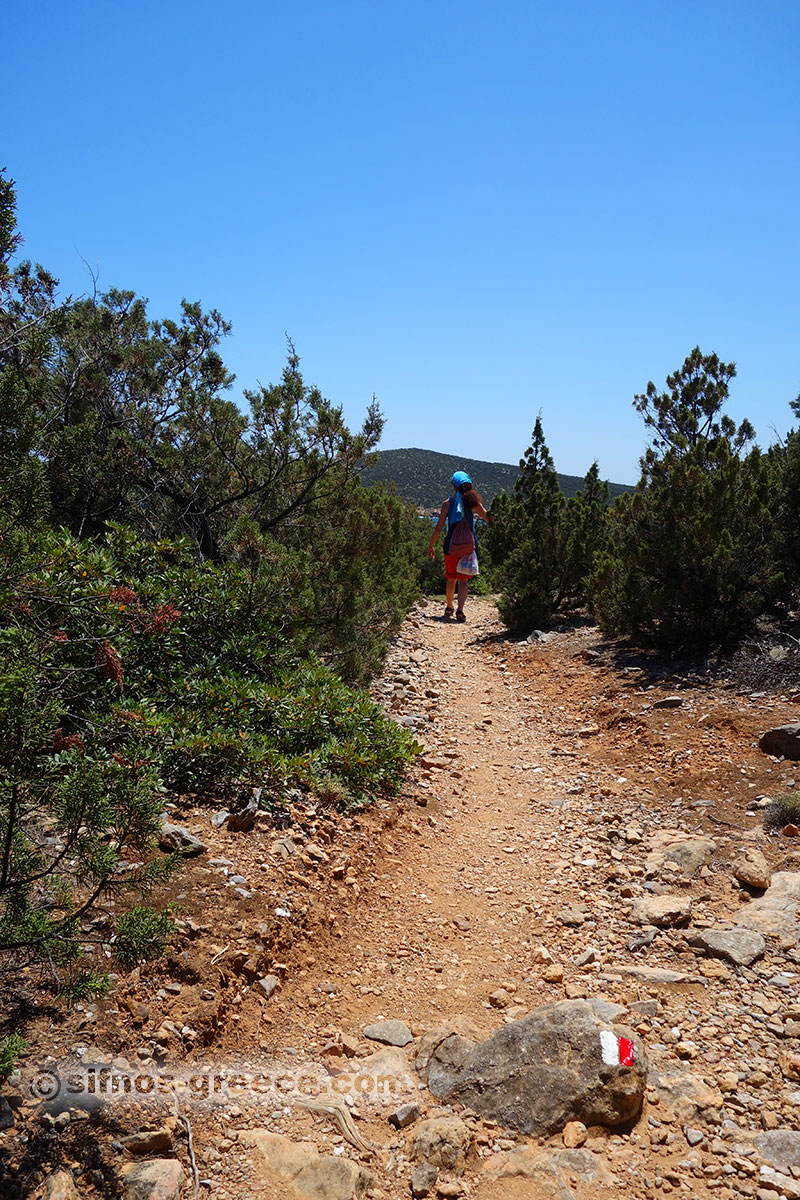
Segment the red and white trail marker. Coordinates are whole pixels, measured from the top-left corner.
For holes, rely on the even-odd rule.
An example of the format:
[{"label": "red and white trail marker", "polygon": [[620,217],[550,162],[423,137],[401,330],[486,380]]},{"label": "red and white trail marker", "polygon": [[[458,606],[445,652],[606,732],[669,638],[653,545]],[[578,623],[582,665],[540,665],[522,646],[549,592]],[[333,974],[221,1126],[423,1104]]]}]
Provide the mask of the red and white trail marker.
[{"label": "red and white trail marker", "polygon": [[600,1035],[601,1056],[604,1063],[608,1065],[621,1065],[628,1066],[633,1065],[635,1058],[635,1049],[633,1040],[625,1037],[619,1037],[610,1030],[601,1030]]}]

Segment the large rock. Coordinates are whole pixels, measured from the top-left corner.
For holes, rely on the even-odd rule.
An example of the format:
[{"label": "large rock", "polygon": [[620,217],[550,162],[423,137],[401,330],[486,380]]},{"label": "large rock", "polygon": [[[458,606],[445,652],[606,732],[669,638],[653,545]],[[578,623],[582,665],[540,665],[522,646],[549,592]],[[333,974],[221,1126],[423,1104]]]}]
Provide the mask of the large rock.
[{"label": "large rock", "polygon": [[588,1136],[588,1131],[585,1125],[580,1121],[572,1121],[567,1123],[562,1132],[562,1140],[566,1148],[570,1149],[574,1149],[584,1146]]},{"label": "large rock", "polygon": [[427,1119],[418,1125],[410,1139],[410,1156],[414,1162],[423,1162],[460,1174],[464,1168],[471,1137],[468,1127],[457,1116]]},{"label": "large rock", "polygon": [[388,1117],[389,1123],[395,1128],[399,1130],[403,1129],[417,1121],[421,1115],[421,1109],[419,1104],[414,1102],[408,1102],[397,1107]]},{"label": "large rock", "polygon": [[772,877],[770,886],[762,897],[748,903],[736,916],[739,924],[755,930],[766,936],[772,936],[796,941],[800,933],[800,872],[776,872]]},{"label": "large rock", "polygon": [[297,1191],[310,1200],[360,1200],[372,1186],[373,1178],[370,1173],[358,1164],[346,1158],[329,1155],[317,1155],[294,1177],[293,1184]]},{"label": "large rock", "polygon": [[[370,1173],[359,1165],[346,1158],[320,1154],[307,1144],[298,1144],[288,1138],[263,1129],[239,1131],[239,1144],[256,1146],[262,1157],[265,1174],[278,1177],[282,1182],[290,1184],[300,1196],[313,1200],[361,1200],[374,1181]],[[281,1197],[291,1195],[282,1190]]]},{"label": "large rock", "polygon": [[667,864],[673,864],[688,876],[692,876],[697,869],[707,861],[716,848],[716,843],[710,838],[698,836],[687,836],[682,830],[661,830],[650,836],[647,840],[649,852],[645,861],[646,876],[653,878]]},{"label": "large rock", "polygon": [[233,832],[248,832],[254,828],[259,809],[258,801],[255,796],[250,796],[243,805],[227,815],[226,826],[227,830]]},{"label": "large rock", "polygon": [[258,979],[257,984],[263,994],[266,998],[270,998],[274,993],[278,987],[280,982],[276,975],[270,974]]},{"label": "large rock", "polygon": [[[639,1115],[648,1069],[642,1044],[626,1027],[605,1023],[585,1000],[572,1000],[547,1006],[501,1028],[490,1038],[477,1044],[458,1035],[450,1035],[433,1050],[426,1069],[429,1090],[440,1099],[457,1100],[481,1115],[528,1134],[546,1135],[560,1131],[569,1120],[580,1120],[589,1125],[619,1126]],[[619,1037],[634,1043],[634,1062],[630,1065],[619,1065]]]},{"label": "large rock", "polygon": [[765,940],[757,931],[740,927],[731,930],[715,929],[692,930],[688,932],[687,939],[692,945],[715,957],[718,957],[739,966],[749,966],[764,954],[766,947]]},{"label": "large rock", "polygon": [[685,924],[690,920],[692,909],[692,902],[690,897],[671,895],[663,896],[647,896],[636,899],[633,904],[631,912],[631,919],[635,924],[669,927]]},{"label": "large rock", "polygon": [[170,852],[179,851],[188,856],[193,856],[205,853],[207,848],[204,843],[184,827],[165,821],[162,825],[159,840],[159,847],[163,850]]},{"label": "large rock", "polygon": [[139,1163],[128,1164],[121,1169],[124,1200],[177,1200],[181,1195],[185,1179],[184,1172],[180,1162],[174,1159],[154,1159]]},{"label": "large rock", "polygon": [[778,1064],[781,1071],[785,1078],[795,1081],[800,1081],[800,1054],[792,1050],[786,1050],[778,1056]]},{"label": "large rock", "polygon": [[759,1134],[754,1139],[762,1160],[778,1170],[791,1175],[793,1170],[800,1172],[800,1131],[787,1129],[776,1129]]},{"label": "large rock", "polygon": [[293,1141],[289,1138],[266,1130],[257,1128],[250,1130],[239,1130],[238,1141],[239,1145],[254,1146],[259,1150],[270,1170],[283,1178],[293,1179],[311,1160],[318,1152],[306,1143],[302,1145]]},{"label": "large rock", "polygon": [[748,848],[739,855],[733,865],[733,874],[735,879],[746,886],[762,890],[769,887],[771,880],[771,869],[763,853],[755,848]]},{"label": "large rock", "polygon": [[759,747],[763,752],[776,757],[782,757],[794,760],[800,760],[800,724],[789,724],[776,727],[764,733],[759,742]]},{"label": "large rock", "polygon": [[599,1019],[606,1024],[610,1025],[624,1017],[628,1011],[626,1006],[609,1001],[601,997],[590,997],[586,999]]},{"label": "large rock", "polygon": [[413,1170],[410,1179],[410,1185],[412,1196],[417,1200],[429,1196],[436,1185],[439,1173],[437,1168],[428,1162],[420,1162]]},{"label": "large rock", "polygon": [[780,1172],[768,1165],[762,1164],[759,1171],[759,1181],[766,1186],[758,1192],[759,1196],[773,1196],[777,1194],[784,1200],[800,1200],[800,1180]]},{"label": "large rock", "polygon": [[451,1036],[456,1035],[467,1040],[476,1041],[480,1039],[477,1029],[471,1020],[462,1014],[457,1014],[444,1024],[436,1027],[421,1038],[416,1049],[415,1070],[425,1078],[430,1060],[439,1045]]}]

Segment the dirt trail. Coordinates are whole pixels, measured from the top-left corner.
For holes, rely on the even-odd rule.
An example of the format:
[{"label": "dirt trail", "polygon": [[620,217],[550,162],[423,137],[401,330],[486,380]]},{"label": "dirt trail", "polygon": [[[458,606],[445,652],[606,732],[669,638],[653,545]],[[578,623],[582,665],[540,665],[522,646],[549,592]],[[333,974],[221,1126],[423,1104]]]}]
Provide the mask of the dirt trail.
[{"label": "dirt trail", "polygon": [[[654,659],[626,657],[586,626],[517,645],[507,637],[490,599],[472,598],[466,626],[443,621],[439,604],[423,604],[407,619],[374,692],[396,719],[414,729],[424,748],[401,800],[344,820],[298,799],[284,833],[262,822],[248,835],[211,827],[207,811],[190,808],[173,813],[209,846],[177,879],[182,933],[167,963],[146,968],[109,1002],[75,1014],[47,1045],[55,1060],[71,1051],[149,1070],[222,1071],[261,1069],[286,1082],[212,1107],[190,1100],[179,1107],[191,1120],[201,1191],[221,1200],[264,1200],[295,1195],[276,1169],[288,1143],[362,1165],[372,1174],[370,1198],[408,1198],[415,1124],[397,1131],[386,1118],[400,1102],[417,1101],[426,1117],[460,1114],[471,1136],[466,1168],[441,1172],[431,1196],[503,1200],[604,1200],[608,1197],[757,1197],[765,1151],[757,1136],[795,1127],[800,1081],[784,1064],[800,1033],[800,962],[796,936],[769,937],[766,955],[746,968],[703,955],[678,928],[643,929],[630,919],[634,902],[665,896],[692,902],[692,927],[734,926],[748,907],[749,893],[733,885],[732,864],[744,849],[761,848],[774,871],[800,871],[797,841],[764,837],[756,800],[793,784],[794,766],[762,755],[756,744],[762,730],[797,718],[797,698],[746,696],[703,675],[665,676]],[[628,1006],[626,1021],[646,1045],[651,1071],[644,1113],[633,1129],[618,1133],[591,1128],[583,1151],[564,1152],[559,1135],[541,1144],[436,1102],[412,1070],[415,1046],[387,1051],[362,1033],[371,1022],[400,1019],[417,1039],[433,1028],[459,1019],[481,1037],[541,1005],[582,996]],[[654,870],[648,856],[668,829],[681,839],[712,838],[702,866],[667,860]],[[155,1128],[164,1114],[144,1103],[118,1118],[123,1129]],[[404,1066],[403,1088],[378,1095],[375,1078],[397,1071]],[[296,1103],[304,1077],[313,1077],[316,1107]],[[119,1158],[83,1178],[102,1193],[101,1174],[118,1170]],[[180,1127],[172,1120],[176,1154],[190,1167]],[[339,1196],[329,1179],[314,1196]],[[81,1142],[67,1144],[79,1171]],[[512,1157],[526,1146],[537,1162]]]},{"label": "dirt trail", "polygon": [[[325,975],[339,987],[337,1014],[355,1022],[383,1015],[400,1017],[421,1028],[462,1010],[480,1019],[499,978],[515,980],[529,1002],[537,991],[518,980],[519,968],[531,945],[530,916],[555,883],[555,865],[564,855],[542,853],[545,844],[558,830],[558,809],[551,807],[564,766],[549,757],[553,744],[538,718],[536,697],[524,698],[523,687],[487,653],[478,640],[501,630],[488,602],[473,602],[469,631],[438,621],[438,610],[429,610],[399,654],[401,670],[417,665],[424,690],[437,692],[433,719],[416,726],[426,748],[409,799],[412,808],[383,846],[382,868],[362,891],[357,927],[350,927],[325,964]],[[425,662],[410,664],[407,649]],[[313,975],[305,987],[319,986]]]},{"label": "dirt trail", "polygon": [[[628,919],[632,898],[648,895],[643,865],[648,835],[667,828],[714,837],[714,857],[692,879],[677,872],[649,888],[692,897],[695,923],[734,922],[743,894],[731,890],[730,862],[744,846],[767,846],[752,804],[755,796],[789,783],[792,764],[774,764],[755,748],[757,731],[795,716],[796,706],[783,699],[751,701],[698,680],[651,682],[645,664],[626,665],[600,653],[597,629],[577,630],[520,647],[508,642],[491,601],[473,599],[466,627],[444,622],[433,603],[414,614],[398,639],[377,692],[400,719],[413,723],[426,749],[395,826],[381,837],[376,861],[341,911],[341,932],[289,979],[279,999],[282,1036],[305,1055],[321,1051],[326,1039],[357,1037],[365,1024],[385,1018],[401,1018],[416,1036],[461,1016],[480,1037],[535,1007],[565,998],[591,996],[641,1007],[632,1021],[649,1046],[652,1065],[675,1078],[661,1091],[651,1086],[645,1112],[634,1130],[619,1136],[594,1129],[589,1142],[600,1172],[565,1169],[552,1183],[538,1176],[480,1183],[488,1161],[515,1145],[514,1135],[476,1123],[472,1162],[444,1195],[568,1197],[567,1186],[575,1197],[686,1195],[727,1197],[756,1194],[757,1162],[746,1136],[762,1129],[761,1110],[774,1114],[763,1127],[782,1126],[797,1097],[777,1068],[780,1012],[798,1001],[797,953],[788,945],[751,970],[734,968],[687,947],[680,930],[664,929],[639,953],[625,949],[640,929]],[[376,1164],[377,1196],[406,1197],[410,1167],[403,1133],[386,1138],[390,1126],[355,1096],[360,1126],[392,1153]],[[786,840],[766,850],[774,867],[798,865]],[[683,691],[679,708],[652,707],[677,687]],[[690,1120],[700,1127],[693,1149],[684,1138]],[[418,1097],[430,1114],[440,1111],[425,1090]],[[723,1080],[729,1103],[717,1086],[734,1066],[742,1078]],[[319,1123],[304,1127],[324,1150]],[[675,982],[662,982],[658,971],[673,972]]]}]

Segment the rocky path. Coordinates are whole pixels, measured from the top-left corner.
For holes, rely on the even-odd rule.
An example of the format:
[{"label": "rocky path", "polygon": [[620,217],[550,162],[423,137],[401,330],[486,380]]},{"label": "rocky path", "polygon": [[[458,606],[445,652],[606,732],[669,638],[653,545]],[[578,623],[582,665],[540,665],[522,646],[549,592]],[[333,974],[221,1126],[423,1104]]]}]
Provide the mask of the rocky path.
[{"label": "rocky path", "polygon": [[[471,1197],[481,1200],[604,1200],[608,1197],[800,1197],[800,956],[797,952],[800,858],[790,837],[765,837],[759,816],[762,797],[794,785],[792,764],[767,757],[757,747],[758,732],[796,717],[796,698],[746,696],[702,677],[663,677],[657,663],[621,658],[589,627],[516,644],[506,638],[490,600],[474,598],[466,626],[445,623],[432,603],[415,610],[400,633],[375,692],[396,719],[414,729],[424,749],[402,802],[339,831],[309,810],[277,839],[274,831],[216,836],[199,813],[180,814],[210,846],[181,891],[185,948],[169,968],[194,967],[193,985],[145,975],[114,1030],[130,1064],[138,1035],[138,1060],[200,1071],[244,1071],[238,1095],[210,1107],[191,1096],[167,1119],[145,1106],[126,1118],[129,1129],[163,1133],[184,1162],[179,1179],[174,1158],[163,1160],[160,1196],[191,1195],[193,1174],[180,1120],[190,1118],[199,1192],[225,1200]],[[502,1116],[479,1115],[477,1101],[436,1096],[427,1088],[424,1060],[437,1042],[430,1030],[456,1031],[476,1042],[567,999],[609,1026],[625,1026],[648,1073],[641,1116],[616,1128],[573,1120],[528,1134]],[[306,929],[275,943],[274,929],[291,914],[309,913]],[[150,1170],[160,1143],[144,1139],[127,1171]],[[257,939],[273,946],[269,963],[250,952]],[[218,1032],[201,1046],[203,1013]]]},{"label": "rocky path", "polygon": [[[529,1139],[436,1101],[421,1085],[406,1099],[419,1103],[422,1121],[461,1120],[449,1151],[433,1153],[438,1179],[427,1194],[416,1122],[399,1134],[370,1093],[349,1095],[359,1126],[384,1152],[364,1158],[377,1197],[406,1197],[412,1181],[421,1195],[559,1197],[762,1196],[774,1182],[787,1195],[800,1195],[800,1134],[795,1134],[800,1087],[791,1051],[800,1030],[800,997],[795,912],[742,925],[756,905],[733,875],[770,870],[760,851],[777,866],[798,867],[788,842],[774,850],[761,831],[756,798],[771,772],[791,774],[756,751],[746,722],[766,719],[748,700],[706,692],[669,696],[638,668],[608,667],[598,654],[596,629],[517,646],[506,641],[490,601],[471,600],[469,626],[446,624],[432,604],[415,613],[399,638],[377,692],[395,717],[416,730],[426,749],[404,813],[382,843],[379,860],[345,913],[344,933],[286,987],[280,1002],[288,1040],[346,1074],[374,1047],[362,1031],[384,1020],[402,1021],[416,1040],[436,1026],[452,1025],[479,1038],[545,1004],[586,997],[614,1005],[646,1047],[651,1071],[643,1115],[630,1130],[574,1129],[565,1138]],[[323,1117],[303,1126],[319,1151],[342,1148],[339,1130]],[[294,1112],[284,1131],[298,1136]]]}]

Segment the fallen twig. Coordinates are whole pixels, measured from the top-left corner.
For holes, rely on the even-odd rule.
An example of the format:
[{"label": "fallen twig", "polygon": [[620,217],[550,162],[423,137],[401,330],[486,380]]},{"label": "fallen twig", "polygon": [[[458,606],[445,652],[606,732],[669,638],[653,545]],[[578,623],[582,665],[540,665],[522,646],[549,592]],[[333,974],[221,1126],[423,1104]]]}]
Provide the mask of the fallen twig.
[{"label": "fallen twig", "polygon": [[304,1097],[293,1097],[295,1103],[311,1112],[331,1116],[335,1121],[342,1135],[353,1145],[357,1148],[368,1153],[375,1153],[381,1148],[374,1143],[363,1138],[356,1129],[349,1111],[342,1105],[329,1102],[320,1101]]},{"label": "fallen twig", "polygon": [[193,1175],[194,1189],[194,1195],[196,1199],[199,1194],[199,1190],[200,1186],[199,1175],[194,1152],[191,1125],[187,1117],[177,1112],[177,1119],[184,1127],[187,1134],[189,1156]]}]

